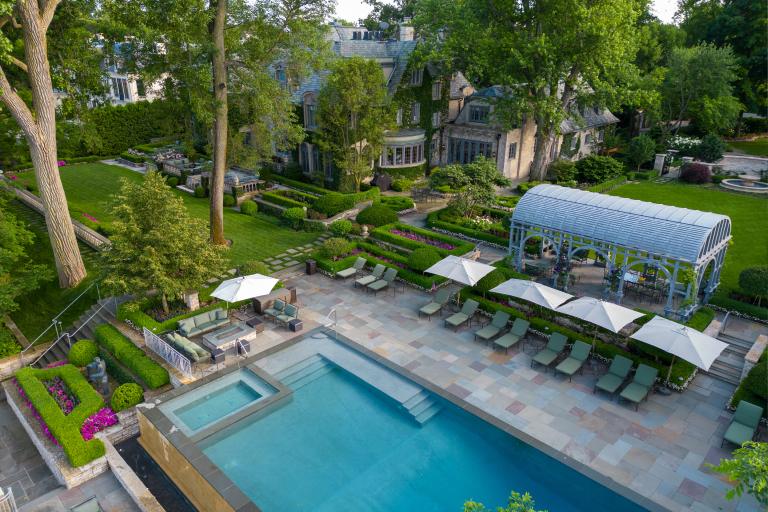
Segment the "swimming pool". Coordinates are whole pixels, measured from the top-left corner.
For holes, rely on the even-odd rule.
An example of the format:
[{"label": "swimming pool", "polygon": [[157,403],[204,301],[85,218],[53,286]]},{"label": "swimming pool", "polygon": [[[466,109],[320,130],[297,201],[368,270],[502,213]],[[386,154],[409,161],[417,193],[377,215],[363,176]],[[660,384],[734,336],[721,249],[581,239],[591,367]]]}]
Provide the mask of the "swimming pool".
[{"label": "swimming pool", "polygon": [[460,510],[465,500],[483,501],[489,508],[505,503],[510,491],[529,492],[535,497],[537,508],[560,512],[605,510],[640,511],[645,509],[560,462],[452,404],[442,401],[440,413],[421,424],[389,398],[343,369],[328,364],[324,371],[307,372],[290,385],[293,389],[292,400],[268,415],[248,417],[221,430],[196,445],[249,498],[263,511],[441,511]]}]

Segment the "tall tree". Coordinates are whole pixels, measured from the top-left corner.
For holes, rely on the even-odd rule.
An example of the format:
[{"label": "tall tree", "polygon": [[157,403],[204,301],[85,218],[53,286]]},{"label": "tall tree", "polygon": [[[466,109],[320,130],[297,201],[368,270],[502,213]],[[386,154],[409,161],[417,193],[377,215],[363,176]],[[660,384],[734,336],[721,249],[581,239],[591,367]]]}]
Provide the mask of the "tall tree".
[{"label": "tall tree", "polygon": [[[45,214],[46,225],[50,238],[60,285],[64,287],[74,287],[85,277],[86,272],[77,243],[57,165],[56,122],[56,101],[54,95],[54,87],[48,55],[48,33],[61,0],[3,0],[0,5],[0,101],[17,122],[27,140]],[[23,94],[24,89],[30,92],[31,104],[26,101]],[[66,75],[67,69],[64,65],[59,71]],[[65,75],[57,84],[67,81]],[[14,68],[11,73],[9,66]]]},{"label": "tall tree", "polygon": [[424,0],[417,4],[416,25],[427,39],[420,56],[430,60],[444,63],[452,70],[460,70],[477,86],[496,85],[505,86],[511,94],[496,102],[496,117],[503,125],[511,127],[525,114],[537,124],[535,151],[531,173],[533,180],[544,177],[561,122],[569,116],[578,116],[576,106],[589,105],[615,106],[627,93],[628,79],[635,75],[634,58],[636,51],[636,20],[641,10],[642,2],[635,0],[532,0],[524,2],[510,2],[499,0],[465,0],[447,3],[440,0]]},{"label": "tall tree", "polygon": [[363,180],[372,173],[372,164],[381,154],[384,131],[394,125],[394,115],[390,105],[383,73],[377,61],[356,57],[336,61],[319,94],[317,118],[319,130],[317,140],[322,149],[332,154],[336,165],[342,172],[342,183],[346,176],[351,180],[356,191],[360,191],[360,186]]},{"label": "tall tree", "polygon": [[[135,70],[151,81],[164,81],[176,89],[176,94],[189,105],[191,114],[188,126],[199,135],[207,134],[212,126],[211,144],[214,164],[211,174],[210,223],[211,239],[216,243],[224,243],[223,208],[223,190],[228,148],[233,142],[229,132],[237,133],[242,126],[233,126],[229,118],[229,101],[237,98],[241,115],[232,118],[254,128],[261,137],[259,145],[279,148],[286,145],[286,138],[295,143],[299,131],[286,128],[286,121],[296,121],[290,107],[289,80],[297,81],[307,74],[327,50],[325,17],[332,12],[332,0],[182,0],[108,0],[104,6],[110,18],[132,35]],[[277,82],[284,77],[282,89]],[[277,74],[278,65],[284,74]],[[279,127],[273,131],[264,127]]]}]

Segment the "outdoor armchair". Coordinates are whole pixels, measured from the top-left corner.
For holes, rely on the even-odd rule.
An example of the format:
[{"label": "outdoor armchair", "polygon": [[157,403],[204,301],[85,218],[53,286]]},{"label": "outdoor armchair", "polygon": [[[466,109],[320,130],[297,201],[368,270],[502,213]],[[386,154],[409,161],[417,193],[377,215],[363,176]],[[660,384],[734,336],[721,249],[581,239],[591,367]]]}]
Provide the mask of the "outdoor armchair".
[{"label": "outdoor armchair", "polygon": [[563,351],[567,342],[567,337],[559,332],[555,332],[550,335],[546,347],[537,353],[533,358],[531,362],[531,368],[537,363],[547,367],[554,362]]},{"label": "outdoor armchair", "polygon": [[445,319],[445,324],[451,326],[456,330],[463,324],[468,321],[471,326],[471,320],[479,305],[478,302],[468,298],[465,302],[460,312],[454,314]]},{"label": "outdoor armchair", "polygon": [[763,408],[757,405],[741,400],[737,407],[732,420],[728,428],[725,433],[721,446],[727,441],[740,447],[745,442],[753,439],[763,413]]},{"label": "outdoor armchair", "polygon": [[365,287],[370,284],[380,279],[384,273],[386,267],[381,264],[377,264],[374,268],[372,274],[356,279],[353,286],[358,286]]},{"label": "outdoor armchair", "polygon": [[363,257],[358,257],[355,261],[352,267],[351,267],[338,271],[335,275],[344,279],[356,275],[364,268],[366,261]]},{"label": "outdoor armchair", "polygon": [[613,395],[625,381],[631,371],[633,364],[632,360],[620,355],[616,355],[613,359],[607,373],[602,376],[596,383],[593,392],[597,390],[601,390]]},{"label": "outdoor armchair", "polygon": [[277,316],[276,320],[282,324],[287,325],[290,321],[298,318],[298,308],[291,304],[286,304],[286,305],[282,313]]},{"label": "outdoor armchair", "polygon": [[271,306],[264,310],[264,315],[268,318],[275,319],[281,314],[282,314],[284,309],[286,305],[286,302],[280,299],[276,299]]},{"label": "outdoor armchair", "polygon": [[432,315],[441,311],[450,298],[450,290],[445,287],[437,291],[432,301],[420,308],[418,312],[418,316],[425,315],[431,320]]},{"label": "outdoor armchair", "polygon": [[505,349],[505,353],[510,348],[514,346],[524,338],[530,326],[528,321],[521,318],[516,318],[509,332],[494,340],[494,345]]},{"label": "outdoor armchair", "polygon": [[375,295],[380,291],[386,289],[393,282],[397,275],[397,269],[389,267],[385,272],[382,279],[376,281],[368,285],[367,284],[367,289],[374,292]]},{"label": "outdoor armchair", "polygon": [[632,382],[625,387],[620,394],[620,398],[634,403],[637,411],[640,402],[646,399],[648,395],[653,388],[658,374],[658,369],[649,366],[644,364],[640,364],[636,371]]},{"label": "outdoor armchair", "polygon": [[570,381],[575,373],[583,368],[583,365],[588,358],[591,351],[591,345],[577,340],[573,345],[569,356],[555,367],[555,372],[567,375]]},{"label": "outdoor armchair", "polygon": [[503,311],[497,311],[489,324],[474,333],[474,338],[477,339],[479,338],[484,341],[488,341],[500,333],[507,325],[510,318],[509,314]]}]

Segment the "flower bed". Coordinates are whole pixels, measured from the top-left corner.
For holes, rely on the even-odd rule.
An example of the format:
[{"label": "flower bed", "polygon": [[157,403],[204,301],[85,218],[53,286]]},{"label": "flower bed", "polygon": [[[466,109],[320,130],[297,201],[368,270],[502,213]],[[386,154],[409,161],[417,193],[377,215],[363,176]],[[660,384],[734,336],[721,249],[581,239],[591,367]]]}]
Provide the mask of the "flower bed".
[{"label": "flower bed", "polygon": [[87,418],[81,427],[80,431],[84,440],[88,441],[94,438],[95,434],[109,427],[117,424],[119,420],[115,412],[110,407],[103,407],[95,413]]},{"label": "flower bed", "polygon": [[452,237],[440,234],[432,231],[411,226],[399,222],[374,229],[371,233],[372,238],[411,250],[426,247],[433,247],[441,256],[454,255],[463,255],[474,249],[474,244]]},{"label": "flower bed", "polygon": [[[104,407],[104,402],[100,395],[96,392],[76,367],[68,364],[52,368],[40,369],[28,367],[20,370],[15,374],[17,387],[21,397],[39,423],[44,433],[63,449],[72,467],[82,466],[104,455],[105,450],[102,442],[97,439],[85,440],[80,431],[87,419]],[[44,381],[50,381],[60,378],[78,401],[69,414],[65,414],[58,403],[45,386]]]},{"label": "flower bed", "polygon": [[461,235],[470,239],[492,243],[505,249],[509,241],[509,213],[504,211],[490,208],[483,208],[483,214],[484,222],[465,218],[456,215],[450,207],[429,213],[426,222],[428,227],[443,230]]},{"label": "flower bed", "polygon": [[157,389],[169,383],[170,378],[167,370],[149,357],[113,326],[109,324],[101,324],[94,330],[94,340],[141,379],[150,389]]},{"label": "flower bed", "polygon": [[61,377],[56,376],[49,380],[42,380],[45,386],[51,396],[65,415],[69,415],[79,402],[69,389],[61,378]]}]

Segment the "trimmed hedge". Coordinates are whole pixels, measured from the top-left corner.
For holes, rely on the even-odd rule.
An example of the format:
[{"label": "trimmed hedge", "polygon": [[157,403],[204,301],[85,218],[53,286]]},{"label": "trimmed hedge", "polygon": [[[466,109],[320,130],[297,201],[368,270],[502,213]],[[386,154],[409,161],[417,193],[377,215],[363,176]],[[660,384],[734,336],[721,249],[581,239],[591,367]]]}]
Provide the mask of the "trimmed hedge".
[{"label": "trimmed hedge", "polygon": [[382,204],[378,203],[368,207],[359,212],[356,218],[357,223],[361,224],[370,225],[377,227],[395,223],[398,219],[396,212]]},{"label": "trimmed hedge", "polygon": [[[150,306],[150,299],[123,303],[118,307],[117,314],[117,318],[122,321],[129,321],[138,328],[146,327],[147,329],[156,334],[160,334],[178,329],[178,321],[187,318],[218,308],[220,304],[216,303],[205,306],[193,311],[182,314],[168,319],[160,323],[142,311]],[[211,299],[209,294],[206,298],[202,292],[199,297],[202,302],[206,302]],[[217,285],[214,285],[210,291],[213,291]]]},{"label": "trimmed hedge", "polygon": [[151,389],[157,389],[171,382],[168,371],[153,360],[113,326],[109,324],[100,324],[94,331],[96,342],[132,371]]},{"label": "trimmed hedge", "polygon": [[441,229],[463,235],[475,239],[492,243],[506,247],[509,242],[507,238],[499,237],[490,233],[440,220],[439,215],[442,210],[438,210],[428,214],[426,221],[428,227]]},{"label": "trimmed hedge", "polygon": [[763,407],[763,416],[768,419],[768,407],[764,407],[768,400],[768,351],[763,353],[757,364],[750,371],[736,390],[731,400],[730,405],[735,408],[741,400],[743,400]]},{"label": "trimmed hedge", "polygon": [[613,189],[626,183],[627,181],[627,176],[621,176],[590,186],[586,190],[593,192],[602,193]]},{"label": "trimmed hedge", "polygon": [[124,152],[120,154],[120,158],[121,158],[128,161],[139,164],[143,164],[145,162],[146,158],[142,156],[132,154],[127,152]]},{"label": "trimmed hedge", "polygon": [[768,308],[748,303],[719,294],[716,294],[710,298],[709,303],[722,308],[726,310],[733,311],[764,321],[768,321]]},{"label": "trimmed hedge", "polygon": [[114,412],[119,412],[141,403],[144,399],[143,389],[138,384],[127,383],[119,386],[115,389],[110,400],[110,406]]},{"label": "trimmed hedge", "polygon": [[324,195],[332,191],[312,184],[290,179],[277,174],[271,174],[267,178],[269,181],[273,181],[284,185],[290,187],[309,192],[318,195]]},{"label": "trimmed hedge", "polygon": [[[398,222],[385,225],[372,230],[370,236],[375,239],[412,250],[427,246],[434,247],[437,252],[442,256],[455,255],[459,256],[465,254],[474,249],[475,245],[469,242],[458,239],[429,230],[415,227]],[[454,249],[449,250],[429,245],[419,241],[413,240],[390,232],[389,229],[396,229],[424,236],[434,240],[446,243],[454,246]]]},{"label": "trimmed hedge", "polygon": [[441,260],[439,253],[429,246],[414,250],[409,256],[408,259],[408,266],[412,269],[422,272]]},{"label": "trimmed hedge", "polygon": [[352,209],[355,205],[354,197],[351,194],[347,195],[336,192],[332,192],[315,199],[312,205],[312,209],[329,217],[332,217],[337,214],[347,210]]},{"label": "trimmed hedge", "polygon": [[67,356],[68,361],[75,366],[79,367],[83,367],[91,363],[98,354],[98,347],[93,341],[84,339],[76,342],[71,346]]},{"label": "trimmed hedge", "polygon": [[243,214],[255,217],[258,211],[258,204],[253,201],[248,200],[244,202],[240,205],[240,212]]},{"label": "trimmed hedge", "polygon": [[107,373],[115,379],[119,384],[132,383],[136,383],[134,376],[128,371],[108,352],[99,346],[99,355],[105,362]]},{"label": "trimmed hedge", "polygon": [[278,194],[274,192],[263,192],[260,197],[266,201],[279,206],[283,206],[287,208],[292,208],[296,207],[301,208],[308,207],[310,204],[303,202]]},{"label": "trimmed hedge", "polygon": [[[28,367],[19,370],[15,375],[18,385],[23,391],[23,397],[29,400],[56,440],[65,452],[70,464],[74,467],[82,466],[104,455],[105,451],[103,443],[95,438],[88,441],[83,439],[80,429],[87,418],[101,409],[105,402],[75,366],[67,364],[58,367],[39,369]],[[49,393],[41,379],[49,380],[59,376],[79,402],[69,414],[65,415],[58,404]]]},{"label": "trimmed hedge", "polygon": [[415,205],[413,201],[410,197],[404,196],[382,196],[379,201],[379,203],[391,209],[397,213],[401,211],[413,208]]}]

